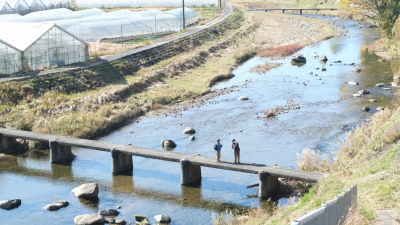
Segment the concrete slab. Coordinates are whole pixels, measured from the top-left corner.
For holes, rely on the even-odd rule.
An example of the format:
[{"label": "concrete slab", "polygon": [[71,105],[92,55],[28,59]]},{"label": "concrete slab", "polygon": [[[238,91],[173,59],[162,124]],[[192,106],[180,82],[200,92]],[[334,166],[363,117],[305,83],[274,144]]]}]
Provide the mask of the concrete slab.
[{"label": "concrete slab", "polygon": [[261,164],[243,162],[240,164],[234,164],[234,162],[226,160],[221,162],[216,162],[215,157],[197,156],[176,152],[159,150],[126,145],[116,144],[98,141],[47,134],[18,130],[12,130],[4,128],[0,128],[0,133],[4,136],[37,141],[46,142],[52,140],[56,140],[58,144],[63,145],[110,152],[110,150],[114,148],[123,154],[174,162],[180,163],[180,160],[184,158],[194,165],[241,172],[247,173],[258,174],[258,172],[263,170],[272,176],[314,183],[318,182],[323,177],[323,173],[308,172],[299,170]]}]

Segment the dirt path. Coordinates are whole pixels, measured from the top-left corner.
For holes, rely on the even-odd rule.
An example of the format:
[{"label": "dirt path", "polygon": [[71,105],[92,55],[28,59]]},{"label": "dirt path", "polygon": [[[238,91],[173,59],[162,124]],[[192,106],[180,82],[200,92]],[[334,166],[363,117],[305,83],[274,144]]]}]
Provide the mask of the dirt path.
[{"label": "dirt path", "polygon": [[400,223],[400,221],[395,221],[393,216],[394,212],[391,210],[379,210],[378,212],[377,210],[378,220],[378,221],[376,225],[399,225]]}]

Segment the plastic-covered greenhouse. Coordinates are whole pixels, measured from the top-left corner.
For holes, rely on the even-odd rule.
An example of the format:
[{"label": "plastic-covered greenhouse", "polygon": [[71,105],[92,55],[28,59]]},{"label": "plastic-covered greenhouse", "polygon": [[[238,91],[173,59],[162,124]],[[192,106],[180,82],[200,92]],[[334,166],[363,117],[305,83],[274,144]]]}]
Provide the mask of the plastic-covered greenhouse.
[{"label": "plastic-covered greenhouse", "polygon": [[109,21],[118,20],[122,20],[135,17],[141,17],[140,15],[132,14],[134,15],[124,16],[120,16],[100,17],[88,17],[77,19],[62,20],[54,21],[50,21],[56,23],[58,26],[66,30],[68,30],[71,26],[82,23],[91,22]]},{"label": "plastic-covered greenhouse", "polygon": [[0,1],[0,14],[12,14],[13,12],[13,10],[8,3],[4,1]]},{"label": "plastic-covered greenhouse", "polygon": [[[191,9],[185,7],[185,25],[188,25],[196,23],[198,20],[198,14],[194,11]],[[179,8],[175,9],[163,12],[165,13],[176,16],[177,17],[182,21],[183,17],[182,8]]]},{"label": "plastic-covered greenhouse", "polygon": [[14,13],[22,15],[28,14],[30,11],[30,9],[26,2],[23,0],[7,0],[7,2],[11,8],[12,8]]},{"label": "plastic-covered greenhouse", "polygon": [[[96,8],[94,7],[103,8],[128,7],[178,7],[182,6],[182,0],[124,0],[112,0],[114,1],[106,0],[76,0],[75,5],[76,8]],[[218,0],[185,0],[185,6],[206,7],[213,7],[218,6]]]},{"label": "plastic-covered greenhouse", "polygon": [[17,72],[21,70],[22,54],[22,52],[14,47],[1,40],[0,41],[0,74],[12,74]]},{"label": "plastic-covered greenhouse", "polygon": [[21,66],[22,62],[26,62],[32,70],[36,70],[40,68],[59,66],[86,61],[88,56],[86,44],[82,41],[67,32],[53,23],[0,23],[0,42],[0,73],[11,74],[22,70]]},{"label": "plastic-covered greenhouse", "polygon": [[83,17],[89,17],[101,15],[106,14],[106,12],[100,9],[96,8],[91,8],[93,9],[88,9],[84,10],[76,11],[74,13],[79,15]]},{"label": "plastic-covered greenhouse", "polygon": [[121,20],[92,22],[82,23],[71,26],[67,31],[81,39],[87,42],[98,42],[102,40],[123,38],[124,39],[136,37],[146,37],[150,35],[155,35],[164,32],[178,32],[181,28],[181,20],[175,16],[167,14],[159,14],[152,17],[137,17]]},{"label": "plastic-covered greenhouse", "polygon": [[60,9],[56,9],[41,11],[33,12],[26,15],[25,15],[26,17],[39,16],[54,15],[58,15],[65,14],[74,13],[74,11],[64,8],[58,8]]},{"label": "plastic-covered greenhouse", "polygon": [[104,17],[112,16],[116,16],[131,15],[135,13],[129,10],[117,10],[119,11],[114,11],[103,14],[95,15],[93,16],[100,16],[98,17],[102,16],[100,17],[106,16]]},{"label": "plastic-covered greenhouse", "polygon": [[41,0],[23,0],[26,2],[30,9],[30,12],[32,12],[46,10],[46,8],[44,4],[43,4]]},{"label": "plastic-covered greenhouse", "polygon": [[59,20],[74,19],[82,18],[82,17],[76,14],[72,13],[64,13],[66,14],[62,14],[56,15],[58,14],[52,15],[37,15],[31,16],[11,17],[0,17],[0,22],[43,22]]}]

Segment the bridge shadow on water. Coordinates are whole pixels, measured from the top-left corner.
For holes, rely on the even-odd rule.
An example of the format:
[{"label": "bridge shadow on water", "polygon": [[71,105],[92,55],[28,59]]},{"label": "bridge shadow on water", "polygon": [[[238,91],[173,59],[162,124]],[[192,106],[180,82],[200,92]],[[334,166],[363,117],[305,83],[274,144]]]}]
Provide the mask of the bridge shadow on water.
[{"label": "bridge shadow on water", "polygon": [[[101,173],[104,173],[100,177],[92,176],[87,176],[81,171],[77,171],[72,160],[58,164],[50,164],[49,157],[49,150],[43,151],[31,151],[21,156],[8,156],[4,159],[0,158],[0,169],[1,173],[10,173],[28,177],[36,178],[53,184],[66,183],[70,186],[78,186],[81,184],[94,182],[98,183],[101,190],[106,190],[118,195],[128,195],[159,200],[186,207],[191,207],[200,208],[220,213],[224,213],[228,210],[239,212],[243,212],[248,210],[252,207],[249,206],[222,201],[209,196],[204,196],[204,188],[202,188],[202,182],[210,183],[215,186],[220,186],[222,182],[213,180],[209,178],[204,178],[200,181],[186,186],[180,185],[180,175],[168,173],[161,171],[152,171],[140,169],[136,169],[113,175],[111,172],[111,158],[108,167],[97,161],[96,169],[101,168]],[[178,183],[181,189],[180,192],[168,191],[163,191],[161,187],[156,189],[141,185],[135,185],[134,178],[149,178],[148,173],[151,173],[151,178],[161,182],[159,186],[163,187],[162,181]],[[99,210],[100,199],[90,200],[79,199],[80,203],[85,207],[94,210]],[[273,201],[259,200],[259,206],[266,209],[271,209],[273,206]],[[232,188],[239,190],[245,187],[232,182],[225,182]],[[32,166],[28,164],[37,164]],[[44,166],[37,166],[39,164]],[[85,163],[84,161],[79,163]]]}]

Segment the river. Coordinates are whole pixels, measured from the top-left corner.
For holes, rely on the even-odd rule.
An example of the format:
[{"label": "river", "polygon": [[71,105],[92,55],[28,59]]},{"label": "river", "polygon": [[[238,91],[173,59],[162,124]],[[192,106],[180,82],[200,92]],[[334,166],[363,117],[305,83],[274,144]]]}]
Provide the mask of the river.
[{"label": "river", "polygon": [[[284,64],[262,75],[248,72],[250,68],[270,60],[254,57],[233,71],[236,77],[216,84],[213,89],[228,87],[239,85],[238,91],[212,99],[206,105],[185,111],[177,117],[152,116],[117,130],[99,139],[101,141],[160,149],[162,139],[173,139],[178,145],[173,151],[191,154],[199,153],[205,156],[215,156],[213,145],[218,138],[222,140],[222,160],[227,159],[233,160],[233,152],[230,148],[231,139],[235,138],[241,145],[241,161],[297,168],[297,153],[301,153],[304,148],[316,149],[334,158],[333,152],[338,150],[338,143],[344,136],[346,131],[343,127],[350,129],[366,120],[377,111],[377,107],[391,106],[395,89],[385,90],[374,86],[378,83],[388,83],[393,81],[393,74],[399,67],[399,61],[378,62],[378,57],[366,50],[365,46],[380,38],[376,29],[362,28],[356,21],[320,16],[314,16],[324,19],[331,19],[348,30],[347,37],[337,37],[307,46],[299,52],[307,58],[307,63],[303,65],[292,65],[289,58],[273,61]],[[153,216],[160,214],[170,215],[173,224],[211,224],[214,217],[231,209],[238,210],[254,207],[264,206],[265,202],[247,196],[255,194],[257,188],[245,189],[248,185],[258,183],[257,175],[207,168],[202,168],[202,184],[184,188],[180,184],[180,164],[138,157],[133,158],[134,169],[132,174],[123,174],[115,176],[111,175],[111,157],[109,153],[83,149],[72,149],[78,157],[72,163],[63,165],[51,165],[49,161],[49,150],[33,151],[21,156],[8,158],[0,162],[0,200],[22,198],[22,206],[9,211],[0,209],[0,224],[71,224],[76,215],[95,213],[102,209],[120,207],[120,215],[115,219],[124,219],[133,224],[136,213],[146,215],[152,223],[156,223]],[[70,193],[73,188],[87,182],[97,182],[100,188],[99,202],[81,201]],[[289,100],[299,103],[300,109],[292,110],[272,120],[256,117],[264,115],[262,111],[284,105]],[[55,199],[69,201],[70,205],[57,211],[50,212],[43,209],[45,205],[52,203]],[[341,97],[363,89],[368,89],[372,93],[359,98],[354,97],[338,101]],[[196,131],[196,140],[191,142],[182,130],[187,127],[193,127]],[[340,60],[347,64],[352,62],[363,65],[360,73],[352,72],[353,66],[330,62],[336,60]],[[327,56],[329,60],[326,66],[311,57],[315,53]],[[289,199],[282,198],[278,202],[279,206],[285,205]],[[249,101],[237,101],[239,96],[249,96]],[[344,82],[359,81],[359,85],[351,86]],[[368,112],[361,112],[360,109],[367,106],[372,110]],[[313,69],[323,66],[328,70],[324,71]],[[369,102],[374,98],[379,102]]]}]

